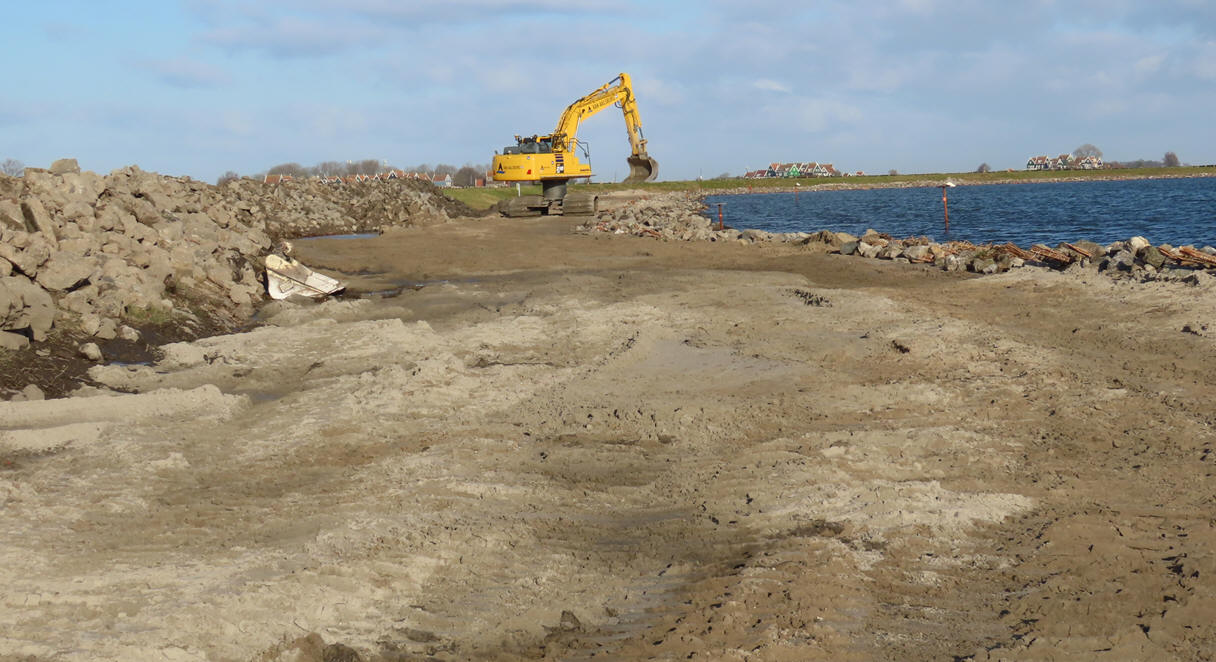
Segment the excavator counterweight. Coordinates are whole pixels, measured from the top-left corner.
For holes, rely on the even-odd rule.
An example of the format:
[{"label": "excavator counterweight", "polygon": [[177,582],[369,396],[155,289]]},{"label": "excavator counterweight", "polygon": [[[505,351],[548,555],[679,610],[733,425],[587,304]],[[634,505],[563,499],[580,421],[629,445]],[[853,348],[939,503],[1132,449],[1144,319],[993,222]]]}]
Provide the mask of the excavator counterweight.
[{"label": "excavator counterweight", "polygon": [[630,170],[623,183],[636,183],[655,180],[659,165],[648,153],[630,77],[622,72],[618,77],[569,105],[563,112],[554,131],[549,135],[516,136],[516,142],[494,156],[491,175],[495,181],[518,182],[541,182],[542,196],[522,196],[507,202],[501,209],[507,216],[529,216],[543,214],[577,214],[596,213],[597,202],[594,195],[583,193],[568,193],[567,184],[571,179],[592,177],[590,165],[578,159],[578,150],[587,156],[587,149],[576,137],[581,121],[610,106],[621,107],[632,151],[627,160]]}]

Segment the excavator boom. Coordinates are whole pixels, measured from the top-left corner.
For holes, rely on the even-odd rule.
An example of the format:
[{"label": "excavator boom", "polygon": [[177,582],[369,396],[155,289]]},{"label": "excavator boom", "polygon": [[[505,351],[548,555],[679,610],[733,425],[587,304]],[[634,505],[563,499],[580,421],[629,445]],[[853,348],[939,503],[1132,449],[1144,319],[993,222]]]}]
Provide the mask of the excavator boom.
[{"label": "excavator boom", "polygon": [[622,73],[616,78],[568,106],[562,114],[552,135],[555,147],[567,151],[573,151],[579,126],[584,118],[592,116],[611,105],[622,108],[632,153],[627,159],[631,172],[624,182],[629,183],[653,180],[657,175],[658,164],[647,153],[639,112],[630,76],[626,73]]}]

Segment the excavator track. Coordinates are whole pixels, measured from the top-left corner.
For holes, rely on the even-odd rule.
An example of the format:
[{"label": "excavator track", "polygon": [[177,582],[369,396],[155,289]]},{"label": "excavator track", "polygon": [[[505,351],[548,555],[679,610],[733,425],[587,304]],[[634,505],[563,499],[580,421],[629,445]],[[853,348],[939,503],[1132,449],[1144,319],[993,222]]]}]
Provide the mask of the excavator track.
[{"label": "excavator track", "polygon": [[546,207],[546,204],[539,195],[528,195],[508,199],[500,208],[501,213],[507,217],[532,217],[541,215]]},{"label": "excavator track", "polygon": [[598,212],[598,196],[593,194],[585,193],[569,193],[563,198],[562,207],[562,215],[592,215]]}]

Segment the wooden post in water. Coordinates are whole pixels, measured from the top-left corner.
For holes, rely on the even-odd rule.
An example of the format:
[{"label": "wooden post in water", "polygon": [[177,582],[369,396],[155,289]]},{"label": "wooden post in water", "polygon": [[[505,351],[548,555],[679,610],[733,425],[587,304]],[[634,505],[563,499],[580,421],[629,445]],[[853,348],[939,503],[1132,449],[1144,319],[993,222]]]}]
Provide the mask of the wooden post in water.
[{"label": "wooden post in water", "polygon": [[718,230],[725,230],[724,226],[723,209],[724,203],[717,203],[718,209],[718,217],[719,223]]}]

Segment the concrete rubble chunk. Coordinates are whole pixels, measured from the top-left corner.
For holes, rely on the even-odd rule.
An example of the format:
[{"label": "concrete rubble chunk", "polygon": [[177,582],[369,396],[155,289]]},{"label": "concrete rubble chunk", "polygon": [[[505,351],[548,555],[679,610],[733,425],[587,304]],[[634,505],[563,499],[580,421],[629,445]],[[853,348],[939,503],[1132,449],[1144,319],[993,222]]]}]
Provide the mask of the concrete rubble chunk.
[{"label": "concrete rubble chunk", "polygon": [[34,231],[36,228],[27,223],[24,213],[19,203],[14,200],[0,199],[0,228],[6,228],[24,231]]},{"label": "concrete rubble chunk", "polygon": [[103,358],[102,352],[96,343],[88,342],[80,345],[78,349],[80,355],[89,360],[95,362],[100,362]]},{"label": "concrete rubble chunk", "polygon": [[36,384],[29,384],[21,390],[21,394],[24,398],[25,401],[40,401],[45,399],[45,393]]},{"label": "concrete rubble chunk", "polygon": [[53,247],[57,247],[57,236],[54,223],[41,201],[36,198],[22,200],[21,208],[28,225],[36,228]]},{"label": "concrete rubble chunk", "polygon": [[69,173],[80,173],[80,168],[75,158],[59,159],[53,162],[50,168],[50,173],[57,175],[63,175]]}]

